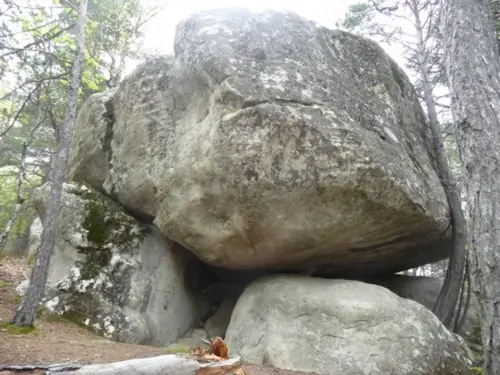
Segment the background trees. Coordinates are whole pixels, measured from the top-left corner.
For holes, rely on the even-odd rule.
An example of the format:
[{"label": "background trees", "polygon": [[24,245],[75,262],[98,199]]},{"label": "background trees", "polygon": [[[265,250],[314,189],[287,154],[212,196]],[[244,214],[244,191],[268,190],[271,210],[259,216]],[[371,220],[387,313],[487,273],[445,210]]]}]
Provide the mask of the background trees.
[{"label": "background trees", "polygon": [[443,61],[444,55],[442,34],[439,26],[441,6],[438,0],[368,0],[370,1],[352,6],[346,16],[338,25],[366,35],[385,43],[398,45],[401,49],[406,68],[411,74],[423,105],[426,109],[429,124],[432,134],[437,166],[441,181],[448,199],[451,213],[453,248],[450,254],[444,284],[434,310],[436,314],[447,327],[457,329],[461,317],[454,315],[459,299],[461,287],[465,279],[466,251],[466,227],[461,205],[461,193],[449,163],[455,155],[455,144],[451,143],[451,154],[446,154],[445,136],[452,134],[446,116],[447,105],[439,101],[449,98],[444,79],[445,75]]},{"label": "background trees", "polygon": [[[60,127],[63,122],[67,103],[67,94],[70,83],[70,72],[76,48],[75,41],[78,1],[4,0],[0,6],[0,125],[0,253],[24,250],[27,239],[28,228],[34,217],[34,210],[30,202],[32,189],[48,179],[52,158],[60,140]],[[139,0],[89,0],[85,38],[81,85],[77,100],[77,108],[92,94],[118,85],[130,60],[143,58],[150,53],[141,46],[144,25],[161,9],[157,7],[145,8]]]}]

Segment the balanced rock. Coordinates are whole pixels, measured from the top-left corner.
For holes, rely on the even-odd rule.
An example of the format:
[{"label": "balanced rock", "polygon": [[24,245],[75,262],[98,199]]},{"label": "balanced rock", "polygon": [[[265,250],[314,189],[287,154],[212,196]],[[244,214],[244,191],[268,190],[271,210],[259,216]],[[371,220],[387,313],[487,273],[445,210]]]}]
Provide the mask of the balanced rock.
[{"label": "balanced rock", "polygon": [[471,374],[472,356],[464,342],[459,336],[449,332],[431,312],[417,302],[401,298],[383,287],[350,280],[332,280],[295,275],[281,275],[261,278],[249,285],[239,299],[233,311],[225,339],[230,351],[230,356],[240,355],[245,362],[324,375],[430,375],[445,374],[462,375]]},{"label": "balanced rock", "polygon": [[409,79],[391,58],[374,42],[346,32],[329,30],[292,13],[267,12],[256,14],[238,8],[196,13],[178,25],[175,43],[175,59],[158,57],[141,65],[113,91],[91,97],[79,113],[70,157],[71,177],[108,194],[138,216],[153,221],[166,236],[194,252],[205,263],[229,269],[272,269],[291,270],[314,269],[317,274],[364,276],[398,271],[446,258],[449,250],[449,209],[444,191],[437,175],[431,139],[424,113]]},{"label": "balanced rock", "polygon": [[[60,315],[78,324],[85,325],[90,329],[104,336],[118,341],[157,345],[169,344],[185,334],[208,308],[205,301],[197,300],[185,283],[185,263],[182,252],[176,250],[168,240],[152,226],[143,224],[123,211],[116,203],[96,192],[77,184],[64,184],[56,241],[49,270],[47,294],[44,303],[50,312]],[[35,192],[35,201],[40,214],[43,218],[50,191],[50,184],[45,184]]]}]

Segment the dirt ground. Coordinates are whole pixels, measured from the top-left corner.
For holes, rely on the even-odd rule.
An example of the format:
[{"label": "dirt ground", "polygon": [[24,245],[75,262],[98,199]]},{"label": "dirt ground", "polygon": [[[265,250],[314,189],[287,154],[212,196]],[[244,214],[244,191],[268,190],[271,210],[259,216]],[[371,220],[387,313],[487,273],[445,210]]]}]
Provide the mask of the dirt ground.
[{"label": "dirt ground", "polygon": [[[28,276],[29,270],[24,260],[12,258],[0,258],[0,365],[11,365],[44,364],[74,362],[84,364],[113,362],[136,358],[143,358],[167,354],[166,349],[147,346],[113,342],[97,336],[86,330],[71,323],[52,319],[42,316],[36,322],[36,332],[26,334],[12,334],[2,324],[10,321],[17,305],[14,291],[16,286]],[[304,373],[281,370],[267,367],[244,365],[243,367],[247,375],[305,375]],[[22,372],[26,374],[40,374],[43,372]],[[8,375],[9,371],[0,372],[0,375]]]}]

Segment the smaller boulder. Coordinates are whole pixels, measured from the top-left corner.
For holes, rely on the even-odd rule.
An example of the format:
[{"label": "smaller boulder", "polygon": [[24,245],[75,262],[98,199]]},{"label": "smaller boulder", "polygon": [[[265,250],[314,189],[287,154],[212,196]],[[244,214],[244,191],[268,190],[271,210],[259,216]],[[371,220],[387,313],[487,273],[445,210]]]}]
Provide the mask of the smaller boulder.
[{"label": "smaller boulder", "polygon": [[[158,346],[169,344],[185,334],[197,321],[207,308],[204,303],[198,303],[192,291],[186,286],[184,274],[186,263],[183,253],[152,226],[143,223],[124,212],[120,206],[97,192],[76,184],[64,184],[57,236],[49,273],[49,284],[44,303],[48,310],[87,327],[108,338],[118,341],[153,345]],[[50,184],[46,184],[36,191],[37,208],[43,218],[50,191]]]},{"label": "smaller boulder", "polygon": [[[432,311],[439,295],[443,284],[443,279],[433,277],[402,275],[392,275],[387,277],[375,278],[366,281],[386,288],[397,294],[398,296],[416,301]],[[467,342],[477,356],[482,356],[482,346],[480,326],[481,326],[480,312],[477,297],[472,293],[470,297],[470,302],[466,318],[463,325],[462,329],[459,333]]]},{"label": "smaller boulder", "polygon": [[472,355],[460,337],[448,331],[430,311],[418,303],[402,298],[382,287],[357,281],[320,279],[297,275],[280,275],[261,278],[248,286],[239,299],[234,309],[226,335],[226,340],[231,356],[240,355],[244,361],[255,364],[327,375],[381,375],[392,374],[405,375],[470,374]]}]

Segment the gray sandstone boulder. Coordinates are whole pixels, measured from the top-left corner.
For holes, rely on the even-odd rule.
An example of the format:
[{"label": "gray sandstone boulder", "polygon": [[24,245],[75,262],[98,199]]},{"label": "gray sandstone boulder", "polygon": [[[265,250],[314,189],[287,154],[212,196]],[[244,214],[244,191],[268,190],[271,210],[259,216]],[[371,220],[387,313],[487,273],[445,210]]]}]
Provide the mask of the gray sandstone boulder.
[{"label": "gray sandstone boulder", "polygon": [[261,278],[247,287],[235,306],[225,338],[230,351],[230,356],[241,355],[244,361],[255,364],[327,375],[384,375],[388,374],[407,375],[445,375],[470,374],[472,355],[461,338],[449,332],[430,311],[414,301],[402,298],[382,287],[355,281],[322,279],[296,275],[281,275]]},{"label": "gray sandstone boulder", "polygon": [[[48,289],[44,303],[50,312],[61,315],[106,337],[119,341],[154,345],[158,346],[168,344],[183,336],[209,307],[203,302],[198,301],[185,284],[183,255],[172,247],[172,243],[152,226],[143,224],[123,211],[116,203],[96,192],[75,184],[64,184],[57,237],[49,272]],[[35,192],[35,199],[39,213],[43,216],[51,185],[45,184]]]},{"label": "gray sandstone boulder", "polygon": [[166,236],[194,252],[202,260],[214,266],[236,269],[269,269],[300,270],[313,267],[317,274],[362,276],[394,272],[442,259],[447,256],[449,243],[449,211],[445,195],[436,172],[429,131],[415,92],[406,75],[376,43],[346,32],[328,30],[291,13],[268,12],[257,14],[239,8],[203,12],[193,15],[178,25],[175,43],[175,60],[160,57],[147,61],[124,80],[116,91],[92,97],[81,110],[76,124],[71,152],[71,177],[108,194],[137,215],[152,220]]},{"label": "gray sandstone boulder", "polygon": [[[389,276],[365,281],[382,286],[390,290],[402,298],[407,298],[415,301],[421,304],[431,311],[433,310],[436,301],[442,288],[443,280],[439,278],[432,277],[401,275],[393,275]],[[470,347],[479,355],[482,355],[481,326],[480,310],[477,298],[472,292],[467,315],[460,335],[465,338]]]}]

